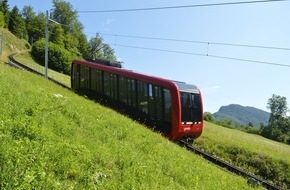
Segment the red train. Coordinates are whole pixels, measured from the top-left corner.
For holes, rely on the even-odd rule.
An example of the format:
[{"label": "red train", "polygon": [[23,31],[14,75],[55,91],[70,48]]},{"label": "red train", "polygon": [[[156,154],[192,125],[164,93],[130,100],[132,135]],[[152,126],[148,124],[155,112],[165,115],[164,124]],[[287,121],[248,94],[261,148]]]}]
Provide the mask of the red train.
[{"label": "red train", "polygon": [[97,100],[106,100],[107,103],[121,110],[135,119],[148,125],[159,131],[167,137],[172,140],[186,139],[188,141],[192,141],[201,135],[203,128],[203,114],[202,97],[198,88],[194,85],[164,79],[134,72],[119,68],[99,64],[92,62],[80,60],[75,60],[72,62],[71,77],[71,86],[76,92]]}]

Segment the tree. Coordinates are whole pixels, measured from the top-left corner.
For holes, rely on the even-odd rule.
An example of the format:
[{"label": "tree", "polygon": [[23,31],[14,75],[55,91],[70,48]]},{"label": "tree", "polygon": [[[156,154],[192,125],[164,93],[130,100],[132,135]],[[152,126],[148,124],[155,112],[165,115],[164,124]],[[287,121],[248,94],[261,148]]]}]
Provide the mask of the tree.
[{"label": "tree", "polygon": [[0,11],[0,26],[2,29],[5,25],[4,15],[3,12]]},{"label": "tree", "polygon": [[20,38],[27,38],[27,33],[25,23],[21,16],[17,7],[18,6],[14,6],[11,12],[8,27],[9,31],[10,31],[15,35]]},{"label": "tree", "polygon": [[98,58],[98,57],[101,58],[103,57],[102,51],[101,51],[103,44],[102,39],[98,33],[97,33],[95,37],[92,37],[89,41],[89,57],[93,59]]},{"label": "tree", "polygon": [[57,24],[50,24],[50,35],[49,37],[50,41],[63,47],[64,47],[64,40],[65,42],[64,32],[63,28],[61,26]]},{"label": "tree", "polygon": [[0,10],[4,15],[4,20],[5,22],[4,27],[7,28],[8,28],[10,14],[9,9],[8,0],[1,0],[0,3]]},{"label": "tree", "polygon": [[[48,57],[49,61],[48,67],[52,69],[65,74],[69,74],[70,72],[70,66],[72,61],[75,57],[68,51],[62,46],[51,42],[49,42],[49,53]],[[44,65],[45,59],[44,54],[45,56],[45,39],[40,39],[42,40],[39,40],[33,44],[31,53],[35,61]]]},{"label": "tree", "polygon": [[78,17],[77,12],[75,9],[74,11],[72,5],[68,2],[63,1],[65,0],[53,0],[54,8],[52,14],[52,19],[56,21],[62,25],[66,34],[71,32],[72,28],[74,30],[78,30],[79,33],[83,28],[81,24],[78,20],[77,17]]},{"label": "tree", "polygon": [[71,34],[65,34],[64,45],[65,43],[65,49],[77,55],[81,54],[80,53],[78,49],[79,43],[78,39]]},{"label": "tree", "polygon": [[290,133],[289,121],[287,117],[288,108],[287,105],[287,101],[286,97],[284,97],[277,95],[273,94],[271,98],[268,100],[268,104],[267,108],[271,110],[268,126],[264,127],[263,132],[262,130],[262,135],[268,138],[282,142],[287,142],[287,141],[290,137],[289,135]]},{"label": "tree", "polygon": [[99,58],[103,58],[111,61],[115,61],[116,59],[115,55],[114,54],[114,50],[107,44],[103,43],[103,40],[97,32],[96,36],[91,38],[89,42],[89,57],[93,59]]},{"label": "tree", "polygon": [[81,34],[78,36],[79,42],[79,44],[78,49],[82,56],[84,57],[88,57],[89,53],[89,46],[87,38],[85,34]]},{"label": "tree", "polygon": [[54,8],[51,15],[52,19],[60,23],[64,31],[64,41],[65,47],[68,51],[72,52],[77,55],[80,56],[80,55],[85,56],[88,54],[88,42],[85,35],[83,33],[83,25],[79,22],[77,18],[78,18],[77,11],[73,9],[73,6],[68,2],[66,2],[62,0],[53,0]]},{"label": "tree", "polygon": [[28,35],[28,39],[31,44],[36,41],[40,39],[45,37],[45,15],[44,13],[40,13],[37,15],[36,15],[31,6],[25,6],[22,11],[22,16],[26,24],[27,33]]},{"label": "tree", "polygon": [[111,48],[108,44],[104,44],[102,50],[103,54],[105,59],[112,61],[115,61],[116,59],[115,55],[114,54],[114,49]]}]

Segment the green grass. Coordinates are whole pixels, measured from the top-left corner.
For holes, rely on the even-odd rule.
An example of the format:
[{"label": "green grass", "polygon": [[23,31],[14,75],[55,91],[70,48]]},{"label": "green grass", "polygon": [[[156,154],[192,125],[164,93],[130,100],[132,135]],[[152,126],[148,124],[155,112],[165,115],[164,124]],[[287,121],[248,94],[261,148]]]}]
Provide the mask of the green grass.
[{"label": "green grass", "polygon": [[2,52],[1,56],[0,57],[0,62],[7,62],[8,60],[8,56],[13,53],[18,53],[22,51],[27,51],[30,47],[30,45],[25,40],[21,40],[14,36],[11,32],[4,28],[0,28],[0,37],[3,41],[4,38],[5,43],[3,43]]},{"label": "green grass", "polygon": [[221,169],[213,165],[162,137],[162,136],[113,111],[62,88],[41,77],[27,72],[14,69],[0,64],[0,163],[0,189],[175,189],[251,189],[246,180]]},{"label": "green grass", "polygon": [[[21,52],[23,53],[16,54],[14,57],[17,61],[43,74],[45,73],[45,67],[35,62],[31,57],[30,53],[28,52]],[[48,76],[58,81],[59,81],[65,85],[69,87],[71,86],[70,77],[69,75],[66,75],[55,71],[50,69],[48,69]]]},{"label": "green grass", "polygon": [[271,181],[285,188],[290,188],[290,147],[289,145],[270,140],[258,135],[250,134],[237,130],[227,128],[206,122],[205,123],[204,130],[200,138],[195,141],[195,145],[217,156],[251,172]]}]

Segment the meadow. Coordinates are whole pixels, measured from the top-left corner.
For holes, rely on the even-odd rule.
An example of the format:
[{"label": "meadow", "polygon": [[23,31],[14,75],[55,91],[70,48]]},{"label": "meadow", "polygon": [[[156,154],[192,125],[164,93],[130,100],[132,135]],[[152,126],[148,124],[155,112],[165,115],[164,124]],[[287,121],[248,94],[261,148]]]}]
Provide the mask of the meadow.
[{"label": "meadow", "polygon": [[0,64],[0,163],[0,189],[248,189],[255,188],[247,185],[247,179],[234,175],[210,163],[198,156],[191,153],[166,139],[160,135],[126,117],[61,87],[39,76]]},{"label": "meadow", "polygon": [[216,156],[250,172],[274,183],[286,189],[290,188],[290,147],[289,145],[270,140],[258,135],[246,133],[238,130],[226,128],[218,125],[207,122],[205,122],[203,133],[200,138],[195,141],[195,146],[196,146]]},{"label": "meadow", "polygon": [[[202,136],[196,141],[194,145],[233,164],[280,186],[286,188],[290,188],[290,146],[264,138],[258,135],[244,133],[244,132],[232,129],[224,128],[224,127],[207,122],[205,122],[204,129]],[[18,61],[25,64],[30,67],[44,72],[44,68],[35,62],[33,60],[28,51],[14,56]],[[70,86],[69,76],[49,70],[49,75],[68,86]]]},{"label": "meadow", "polygon": [[[39,64],[33,60],[31,56],[29,51],[27,51],[15,55],[14,58],[16,60],[22,64],[40,73],[44,74],[45,72],[45,67]],[[70,87],[71,86],[70,77],[71,76],[63,74],[50,69],[48,69],[47,73],[49,77],[50,77],[58,81],[60,81],[65,85],[68,87]]]}]

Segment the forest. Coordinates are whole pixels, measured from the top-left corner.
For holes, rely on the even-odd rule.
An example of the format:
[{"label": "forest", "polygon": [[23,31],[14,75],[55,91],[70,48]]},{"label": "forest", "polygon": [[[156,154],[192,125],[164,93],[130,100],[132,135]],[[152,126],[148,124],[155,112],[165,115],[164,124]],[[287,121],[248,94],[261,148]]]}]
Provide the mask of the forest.
[{"label": "forest", "polygon": [[83,31],[84,27],[78,19],[78,13],[69,2],[61,0],[53,0],[53,9],[46,13],[40,12],[36,13],[30,5],[24,6],[21,11],[16,5],[10,9],[8,0],[2,0],[0,3],[0,27],[6,28],[16,36],[21,39],[25,40],[30,44],[32,57],[40,64],[44,64],[45,56],[45,37],[46,19],[48,18],[49,41],[48,46],[49,51],[48,58],[50,61],[49,67],[59,72],[69,74],[71,61],[76,58],[90,59],[103,58],[112,61],[116,60],[113,49],[109,45],[104,43],[102,38],[97,32],[95,36],[88,40]]}]

